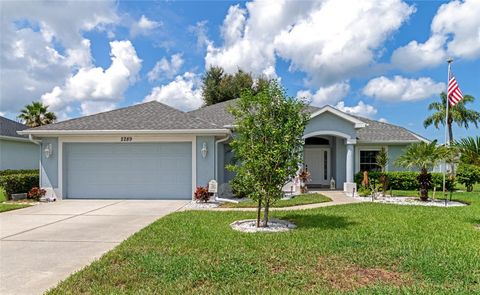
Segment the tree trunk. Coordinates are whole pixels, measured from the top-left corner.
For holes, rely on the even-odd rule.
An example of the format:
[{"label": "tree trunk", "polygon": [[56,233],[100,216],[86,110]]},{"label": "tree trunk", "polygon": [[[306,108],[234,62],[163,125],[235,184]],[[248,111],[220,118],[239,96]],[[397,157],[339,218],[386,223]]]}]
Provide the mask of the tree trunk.
[{"label": "tree trunk", "polygon": [[268,227],[269,213],[270,200],[268,199],[266,199],[264,213],[264,217],[262,225],[262,227]]},{"label": "tree trunk", "polygon": [[421,180],[420,195],[420,199],[423,201],[427,201],[428,199],[428,184],[426,184],[425,180],[427,176],[428,172],[426,168],[422,168],[421,172],[421,176],[423,180],[422,182]]},{"label": "tree trunk", "polygon": [[259,196],[257,210],[257,214],[256,227],[260,227],[261,215],[261,199]]}]

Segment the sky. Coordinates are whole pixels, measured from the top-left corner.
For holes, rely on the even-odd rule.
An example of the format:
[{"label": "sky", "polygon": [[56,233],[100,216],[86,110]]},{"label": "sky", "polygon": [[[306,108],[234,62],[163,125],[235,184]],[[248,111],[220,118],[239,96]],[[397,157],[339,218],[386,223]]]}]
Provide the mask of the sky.
[{"label": "sky", "polygon": [[[278,79],[291,97],[305,97],[315,106],[331,105],[346,112],[402,126],[430,139],[443,139],[445,129],[423,128],[423,121],[429,113],[428,104],[438,99],[439,93],[445,90],[447,77],[447,57],[453,58],[452,70],[463,93],[472,95],[478,99],[470,107],[480,112],[480,0],[450,1],[351,0],[295,1],[133,1],[12,1],[0,1],[0,55],[0,115],[14,119],[25,105],[33,101],[42,101],[63,120],[155,100],[186,111],[202,107],[201,76],[211,66],[222,66],[229,74],[241,69],[254,75]],[[455,138],[480,134],[480,130],[472,126],[468,130],[454,126]]]}]

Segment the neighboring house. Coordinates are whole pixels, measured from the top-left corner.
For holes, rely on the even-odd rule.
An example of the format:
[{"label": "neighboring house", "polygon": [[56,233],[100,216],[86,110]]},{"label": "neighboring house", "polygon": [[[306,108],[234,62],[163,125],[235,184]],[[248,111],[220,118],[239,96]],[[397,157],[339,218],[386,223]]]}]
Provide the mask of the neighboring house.
[{"label": "neighboring house", "polygon": [[[42,149],[52,151],[48,159],[42,151],[41,163],[41,186],[59,198],[79,199],[86,198],[190,199],[196,186],[205,185],[214,178],[221,184],[228,182],[234,176],[224,168],[232,160],[233,156],[228,144],[233,132],[234,119],[228,112],[228,107],[235,101],[229,101],[186,113],[157,102],[150,102],[26,130],[21,134],[29,134],[41,141]],[[312,176],[312,185],[329,185],[331,178],[335,179],[337,188],[352,183],[355,171],[375,169],[375,156],[383,145],[390,156],[389,170],[399,170],[392,163],[408,144],[426,140],[404,128],[346,114],[330,106],[321,108],[309,107],[311,118],[305,132],[305,161]]]},{"label": "neighboring house", "polygon": [[22,124],[0,116],[0,170],[4,170],[11,169],[15,170],[20,169],[39,169],[39,161],[40,149],[38,145],[30,141],[26,136],[17,134],[17,131],[21,131],[27,129],[28,127]]}]

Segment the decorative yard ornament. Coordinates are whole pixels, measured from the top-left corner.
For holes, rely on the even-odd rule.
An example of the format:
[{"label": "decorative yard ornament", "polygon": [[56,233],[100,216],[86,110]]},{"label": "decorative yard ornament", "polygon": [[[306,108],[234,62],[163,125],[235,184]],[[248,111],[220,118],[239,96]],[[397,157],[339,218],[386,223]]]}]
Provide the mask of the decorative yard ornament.
[{"label": "decorative yard ornament", "polygon": [[334,178],[332,177],[330,181],[330,189],[332,190],[336,189],[336,183]]},{"label": "decorative yard ornament", "polygon": [[362,184],[364,187],[368,187],[369,182],[368,175],[368,171],[364,171],[363,176]]}]

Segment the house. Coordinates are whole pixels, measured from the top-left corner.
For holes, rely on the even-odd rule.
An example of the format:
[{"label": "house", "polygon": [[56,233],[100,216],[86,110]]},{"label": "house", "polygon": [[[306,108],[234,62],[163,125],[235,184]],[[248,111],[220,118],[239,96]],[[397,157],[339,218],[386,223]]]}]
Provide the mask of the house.
[{"label": "house", "polygon": [[35,169],[39,169],[39,160],[40,150],[39,145],[32,143],[26,136],[17,134],[17,131],[26,130],[28,127],[22,124],[0,116],[0,171],[3,170]]},{"label": "house", "polygon": [[[231,160],[233,156],[228,143],[232,135],[234,119],[227,110],[234,101],[225,102],[186,113],[154,101],[26,130],[20,133],[42,142],[40,185],[56,197],[72,199],[91,198],[190,199],[196,186],[205,185],[214,178],[220,184],[228,182],[234,175],[224,168]],[[332,178],[336,181],[337,188],[341,189],[353,183],[354,172],[375,169],[375,156],[381,147],[385,147],[390,157],[389,170],[399,170],[393,163],[407,145],[425,139],[401,127],[346,114],[330,106],[321,108],[309,107],[310,120],[305,132],[305,161],[311,174],[313,185],[329,185]]]}]

